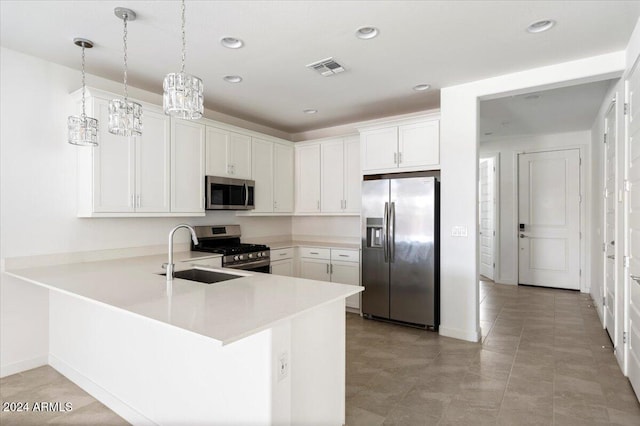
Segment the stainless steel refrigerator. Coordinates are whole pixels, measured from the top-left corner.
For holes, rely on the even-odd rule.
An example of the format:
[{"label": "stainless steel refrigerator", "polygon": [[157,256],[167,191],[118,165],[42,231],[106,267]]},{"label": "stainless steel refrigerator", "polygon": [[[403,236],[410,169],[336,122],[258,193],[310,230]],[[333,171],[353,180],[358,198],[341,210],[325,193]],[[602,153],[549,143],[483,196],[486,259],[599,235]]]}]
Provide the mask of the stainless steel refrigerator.
[{"label": "stainless steel refrigerator", "polygon": [[362,283],[365,289],[362,295],[362,312],[366,317],[397,321],[413,325],[437,329],[439,322],[439,184],[435,177],[408,177],[404,178],[369,180],[364,181],[362,187]]}]

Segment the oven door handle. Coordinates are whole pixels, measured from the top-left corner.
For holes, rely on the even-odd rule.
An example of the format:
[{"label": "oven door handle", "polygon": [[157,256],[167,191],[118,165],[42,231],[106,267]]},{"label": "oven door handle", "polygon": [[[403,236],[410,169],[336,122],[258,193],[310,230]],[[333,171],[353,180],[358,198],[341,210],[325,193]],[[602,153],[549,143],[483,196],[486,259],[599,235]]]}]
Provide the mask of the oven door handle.
[{"label": "oven door handle", "polygon": [[271,260],[267,259],[265,260],[261,260],[252,262],[230,265],[223,265],[224,268],[239,269],[243,270],[264,266],[268,266],[270,265],[270,261]]}]

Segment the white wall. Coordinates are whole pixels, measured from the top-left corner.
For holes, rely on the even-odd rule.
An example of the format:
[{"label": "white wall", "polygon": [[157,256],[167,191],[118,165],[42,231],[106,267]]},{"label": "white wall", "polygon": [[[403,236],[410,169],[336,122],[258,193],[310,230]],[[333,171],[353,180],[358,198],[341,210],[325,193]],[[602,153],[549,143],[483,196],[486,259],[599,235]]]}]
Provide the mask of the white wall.
[{"label": "white wall", "polygon": [[[480,338],[478,307],[478,283],[477,195],[478,141],[478,100],[519,94],[535,90],[551,89],[568,85],[619,77],[625,67],[625,50],[603,55],[529,70],[442,89],[441,94],[441,210],[443,214],[441,218],[441,316],[440,334],[475,341]],[[469,237],[451,237],[451,229],[454,225],[467,227]]]},{"label": "white wall", "polygon": [[[76,150],[88,148],[72,146],[66,142],[66,123],[68,115],[77,114],[68,94],[80,86],[80,72],[10,50],[2,48],[0,52],[1,99],[0,168],[0,255],[2,259],[26,256],[161,245],[165,245],[169,230],[178,223],[185,222],[195,225],[240,223],[244,237],[257,237],[291,235],[291,217],[256,218],[250,217],[236,217],[233,212],[209,212],[206,217],[186,218],[81,219],[76,217]],[[0,320],[0,360],[2,368],[36,358],[46,353],[46,329],[47,295],[45,290],[30,288],[28,284],[11,280],[0,274],[2,309]],[[121,93],[121,84],[88,75],[88,85],[117,93]],[[161,96],[131,88],[130,96],[161,105]],[[176,243],[188,243],[188,232],[178,232],[176,236]]]},{"label": "white wall", "polygon": [[309,241],[338,241],[355,243],[359,243],[361,238],[360,221],[360,216],[298,216],[293,218],[292,223],[292,238],[296,240]]},{"label": "white wall", "polygon": [[[498,232],[499,240],[499,269],[495,278],[496,282],[507,284],[517,284],[518,280],[517,271],[518,258],[517,223],[517,210],[518,206],[517,193],[517,154],[528,151],[573,147],[581,147],[584,151],[583,155],[588,155],[591,142],[591,134],[589,130],[584,131],[559,133],[543,135],[533,135],[495,139],[482,142],[479,146],[480,155],[487,153],[500,153],[499,195],[500,199],[499,213],[500,225]],[[589,183],[590,174],[586,173],[585,185]],[[589,166],[583,159],[583,167]]]}]

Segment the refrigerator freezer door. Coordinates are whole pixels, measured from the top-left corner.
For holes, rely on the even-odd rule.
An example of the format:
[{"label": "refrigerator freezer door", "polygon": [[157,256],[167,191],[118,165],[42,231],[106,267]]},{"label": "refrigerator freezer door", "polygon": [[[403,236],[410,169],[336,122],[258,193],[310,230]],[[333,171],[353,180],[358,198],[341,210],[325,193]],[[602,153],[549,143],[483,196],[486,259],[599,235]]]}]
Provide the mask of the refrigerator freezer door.
[{"label": "refrigerator freezer door", "polygon": [[394,320],[433,326],[435,322],[435,307],[434,303],[435,287],[435,180],[429,177],[394,179],[390,181],[390,201],[393,207],[389,220],[393,225],[389,236],[391,245],[393,246],[390,267],[390,318]]},{"label": "refrigerator freezer door", "polygon": [[389,180],[373,180],[362,182],[362,208],[361,212],[362,222],[362,284],[364,288],[362,295],[362,313],[385,318],[389,318],[389,264],[385,260],[387,249],[387,226],[385,219],[388,212],[385,207],[389,199]]}]

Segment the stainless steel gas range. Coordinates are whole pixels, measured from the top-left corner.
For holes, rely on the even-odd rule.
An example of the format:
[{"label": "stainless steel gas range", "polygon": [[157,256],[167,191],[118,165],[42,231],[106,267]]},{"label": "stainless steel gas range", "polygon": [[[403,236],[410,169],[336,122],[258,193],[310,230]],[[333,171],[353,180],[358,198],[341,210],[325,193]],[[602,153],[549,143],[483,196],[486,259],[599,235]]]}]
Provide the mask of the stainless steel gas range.
[{"label": "stainless steel gas range", "polygon": [[191,243],[191,250],[198,251],[222,254],[222,267],[246,270],[266,273],[270,273],[270,250],[268,246],[259,244],[251,244],[241,243],[240,239],[241,235],[240,225],[216,225],[212,226],[194,226],[199,242],[198,246]]}]

